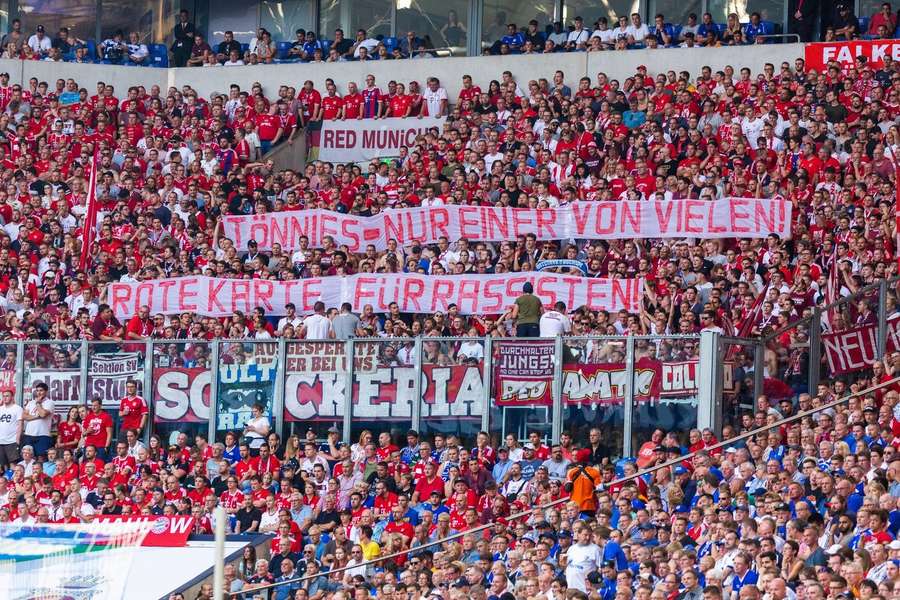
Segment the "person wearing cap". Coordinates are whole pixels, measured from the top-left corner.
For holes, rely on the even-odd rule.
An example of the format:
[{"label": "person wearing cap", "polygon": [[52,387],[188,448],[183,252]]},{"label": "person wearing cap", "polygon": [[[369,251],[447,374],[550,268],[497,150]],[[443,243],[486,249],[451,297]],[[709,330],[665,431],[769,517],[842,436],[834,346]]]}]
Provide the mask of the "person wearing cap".
[{"label": "person wearing cap", "polygon": [[575,454],[575,461],[576,465],[567,471],[565,489],[569,492],[571,500],[577,504],[582,514],[588,516],[593,516],[597,510],[598,506],[596,494],[596,488],[601,482],[601,474],[596,467],[590,466],[591,452],[589,448],[581,448]]},{"label": "person wearing cap", "polygon": [[45,35],[45,30],[43,25],[38,25],[33,35],[29,37],[27,44],[33,51],[37,55],[43,57],[47,55],[52,47],[52,41],[49,37]]},{"label": "person wearing cap", "polygon": [[[835,15],[833,23],[835,39],[844,41],[854,39],[860,32],[859,20],[853,13],[853,8],[849,2],[843,2],[838,4],[835,10]],[[893,34],[893,30],[889,33]]]},{"label": "person wearing cap", "polygon": [[537,337],[540,335],[539,324],[540,318],[543,311],[543,307],[540,300],[533,294],[534,290],[533,286],[529,281],[523,285],[522,292],[511,307],[509,313],[509,317],[516,323],[516,337]]}]

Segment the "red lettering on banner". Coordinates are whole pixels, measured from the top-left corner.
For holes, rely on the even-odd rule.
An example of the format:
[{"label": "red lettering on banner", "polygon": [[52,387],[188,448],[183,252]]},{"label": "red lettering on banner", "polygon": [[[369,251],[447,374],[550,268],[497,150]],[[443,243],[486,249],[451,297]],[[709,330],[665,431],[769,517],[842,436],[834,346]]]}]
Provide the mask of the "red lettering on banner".
[{"label": "red lettering on banner", "polygon": [[421,312],[421,307],[420,300],[425,289],[424,282],[420,279],[413,277],[409,277],[404,279],[403,296],[406,300],[407,306],[414,307],[417,312]]},{"label": "red lettering on banner", "polygon": [[336,146],[334,141],[335,135],[335,131],[326,127],[325,130],[322,134],[321,142],[321,146],[327,148],[332,148]]},{"label": "red lettering on banner", "polygon": [[445,279],[441,279],[434,282],[434,286],[432,294],[432,303],[430,312],[442,311],[446,311],[453,296],[453,280]]},{"label": "red lettering on banner", "polygon": [[255,288],[254,292],[255,300],[254,304],[257,306],[263,305],[269,313],[273,312],[274,308],[271,302],[274,292],[274,286],[273,281],[259,279],[254,280]]},{"label": "red lettering on banner", "polygon": [[687,233],[703,234],[703,230],[701,225],[695,225],[693,221],[701,221],[702,223],[703,217],[702,212],[695,212],[695,209],[702,211],[707,203],[706,201],[696,200],[686,200],[686,207],[683,230]]},{"label": "red lettering on banner", "polygon": [[654,206],[658,221],[661,236],[667,234],[670,228],[673,210],[675,205],[672,203],[655,203]]},{"label": "red lettering on banner", "polygon": [[249,231],[249,240],[253,240],[257,241],[258,245],[265,248],[271,246],[271,242],[269,238],[270,222],[267,218],[266,214],[256,216],[251,224]]},{"label": "red lettering on banner", "polygon": [[[405,213],[406,221],[406,230],[403,238],[398,238],[398,242],[402,245],[408,241],[419,240],[425,240],[427,233],[427,221],[430,217],[430,213],[423,211],[408,211]],[[420,227],[419,233],[416,232],[416,228],[417,220]]]},{"label": "red lettering on banner", "polygon": [[342,220],[341,225],[341,232],[344,238],[351,240],[347,245],[351,252],[359,252],[362,248],[359,234],[357,233],[358,221],[352,218],[348,217]]},{"label": "red lettering on banner", "polygon": [[[622,218],[621,220],[620,233],[641,236],[642,234],[641,220],[642,216],[642,203],[620,203]],[[630,224],[630,232],[625,224]]]},{"label": "red lettering on banner", "polygon": [[239,219],[232,216],[225,216],[225,224],[228,225],[230,224],[233,230],[234,239],[232,240],[237,248],[242,248],[243,239],[242,239],[240,223]]},{"label": "red lettering on banner", "polygon": [[716,220],[716,216],[715,205],[709,202],[708,211],[707,234],[720,233],[724,232],[728,229],[722,225],[718,225]]},{"label": "red lettering on banner", "polygon": [[602,307],[607,305],[606,301],[609,297],[608,289],[609,281],[590,278],[587,281],[586,306],[593,311],[598,309],[594,307]]},{"label": "red lettering on banner", "polygon": [[531,211],[527,209],[513,209],[512,213],[513,219],[513,225],[514,233],[516,237],[526,234],[532,231],[533,222],[531,219]]},{"label": "red lettering on banner", "polygon": [[169,310],[169,293],[170,289],[174,287],[177,282],[171,279],[162,280],[157,283],[161,291],[162,301],[162,312],[167,313]]},{"label": "red lettering on banner", "polygon": [[361,306],[367,302],[365,298],[374,299],[376,294],[365,286],[375,286],[378,282],[378,278],[365,276],[356,278],[354,289],[354,295],[353,295],[358,306]]},{"label": "red lettering on banner", "polygon": [[197,294],[196,286],[197,282],[196,278],[183,278],[178,280],[179,286],[179,310],[183,312],[194,312],[197,310],[197,306],[195,302],[190,302],[189,299],[196,298]]},{"label": "red lettering on banner", "polygon": [[[208,294],[207,311],[208,313],[221,314],[226,312],[224,307],[217,297],[219,293],[228,281],[229,280],[224,280],[208,279]],[[213,305],[215,304],[216,309],[214,310]]]},{"label": "red lettering on banner", "polygon": [[491,314],[500,312],[505,308],[504,301],[503,291],[496,291],[495,288],[498,284],[502,287],[504,282],[492,279],[486,282],[483,288],[483,294],[486,300],[490,300],[490,303],[485,302],[482,306],[482,311],[487,314]]},{"label": "red lettering on banner", "polygon": [[404,214],[402,213],[394,215],[390,212],[381,213],[384,224],[385,238],[389,240],[392,239],[396,239],[402,245],[405,236],[402,223]]},{"label": "red lettering on banner", "polygon": [[449,224],[449,215],[447,209],[440,207],[434,208],[430,211],[430,223],[432,235],[435,238],[442,237],[450,237],[446,226]]},{"label": "red lettering on banner", "polygon": [[458,307],[462,310],[464,303],[471,301],[471,313],[475,314],[479,313],[479,301],[480,281],[476,280],[461,280],[458,287],[458,291],[456,295]]},{"label": "red lettering on banner", "polygon": [[291,229],[291,222],[297,220],[294,216],[287,214],[282,215],[272,215],[269,221],[270,225],[269,238],[271,244],[279,243],[284,247],[288,247],[290,243],[287,237],[288,233]]},{"label": "red lettering on banner", "polygon": [[330,236],[334,237],[338,232],[336,225],[337,221],[337,217],[329,211],[322,214],[321,219],[321,229],[323,238],[326,236]]},{"label": "red lettering on banner", "polygon": [[617,219],[618,208],[617,203],[605,202],[598,205],[595,220],[595,232],[599,235],[611,235],[615,230],[615,223]]},{"label": "red lettering on banner", "polygon": [[583,285],[584,279],[579,277],[565,276],[561,278],[562,283],[567,286],[567,290],[566,297],[564,301],[566,304],[567,310],[575,310],[575,294],[579,286]]},{"label": "red lettering on banner", "polygon": [[523,277],[513,277],[506,280],[505,291],[505,298],[515,298],[521,293],[524,283],[530,280],[529,278]]},{"label": "red lettering on banner", "polygon": [[539,277],[534,281],[532,282],[535,288],[535,294],[541,301],[544,306],[553,306],[558,299],[557,293],[554,287],[555,281],[548,277]]},{"label": "red lettering on banner", "polygon": [[635,302],[635,286],[633,284],[635,280],[631,280],[611,279],[611,295],[613,303],[618,300],[630,310],[634,310]]},{"label": "red lettering on banner", "polygon": [[573,215],[575,221],[576,237],[580,237],[585,232],[589,216],[596,213],[596,209],[601,203],[588,203],[574,203],[570,205]]},{"label": "red lettering on banner", "polygon": [[154,296],[154,285],[150,283],[142,283],[137,286],[135,294],[135,300],[133,306],[134,312],[130,314],[136,314],[138,308],[142,305],[152,306],[156,304],[153,302]]},{"label": "red lettering on banner", "polygon": [[750,214],[746,209],[749,202],[748,200],[740,198],[730,198],[730,221],[731,231],[735,233],[746,233],[750,231],[749,227],[745,225],[740,225],[738,221],[744,221],[750,218]]},{"label": "red lettering on banner", "polygon": [[510,238],[509,211],[504,207],[496,209],[487,209],[486,214],[487,218],[486,229],[487,230],[486,239],[493,240],[506,240]]},{"label": "red lettering on banner", "polygon": [[233,280],[231,284],[231,311],[240,310],[248,312],[252,309],[250,301],[250,281],[244,280]]},{"label": "red lettering on banner", "polygon": [[311,278],[303,281],[301,290],[302,294],[301,294],[303,310],[307,312],[313,310],[314,305],[321,297],[321,278]]},{"label": "red lettering on banner", "polygon": [[763,203],[759,202],[755,204],[754,221],[755,231],[776,232],[780,231],[780,228],[776,228],[776,219],[774,207],[770,206],[767,208]]},{"label": "red lettering on banner", "polygon": [[536,234],[538,239],[558,239],[556,233],[553,227],[556,221],[557,212],[553,209],[539,209],[536,211],[537,217],[537,232]]},{"label": "red lettering on banner", "polygon": [[128,305],[131,298],[132,289],[129,284],[118,284],[112,286],[112,299],[111,306],[114,314],[121,314],[125,313],[130,314],[136,314],[138,306],[133,309],[129,309]]},{"label": "red lettering on banner", "polygon": [[[482,239],[482,228],[479,226],[483,223],[483,219],[478,217],[478,207],[465,206],[461,206],[459,209],[460,234],[462,238],[478,240]],[[468,228],[473,225],[473,229]]]}]

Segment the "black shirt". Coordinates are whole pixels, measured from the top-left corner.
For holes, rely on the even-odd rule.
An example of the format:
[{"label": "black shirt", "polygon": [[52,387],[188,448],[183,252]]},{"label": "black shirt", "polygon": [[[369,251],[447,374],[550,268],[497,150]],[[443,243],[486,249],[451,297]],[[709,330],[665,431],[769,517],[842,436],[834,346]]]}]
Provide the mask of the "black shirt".
[{"label": "black shirt", "polygon": [[339,526],[340,522],[340,518],[339,514],[337,510],[331,509],[333,510],[327,511],[325,510],[321,511],[314,521],[316,525],[323,525],[333,523]]},{"label": "black shirt", "polygon": [[242,508],[235,513],[236,519],[239,526],[239,532],[244,532],[251,527],[254,521],[257,523],[257,528],[261,518],[262,511],[252,506],[250,509]]}]

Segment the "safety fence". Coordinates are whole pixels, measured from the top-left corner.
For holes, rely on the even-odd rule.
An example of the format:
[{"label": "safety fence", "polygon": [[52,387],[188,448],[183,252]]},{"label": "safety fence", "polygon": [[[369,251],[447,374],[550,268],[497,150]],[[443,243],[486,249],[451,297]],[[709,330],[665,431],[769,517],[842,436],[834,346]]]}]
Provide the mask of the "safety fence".
[{"label": "safety fence", "polygon": [[[45,382],[59,418],[65,420],[70,410],[84,410],[96,396],[118,424],[118,407],[128,381],[135,381],[151,412],[145,436],[155,433],[166,443],[180,432],[222,440],[228,431],[241,431],[251,416],[252,406],[259,404],[282,439],[295,434],[304,439],[309,429],[321,440],[336,426],[346,442],[357,442],[365,431],[390,431],[397,444],[411,427],[430,437],[436,434],[455,435],[469,444],[481,430],[514,446],[536,431],[543,441],[558,440],[563,431],[584,439],[592,428],[600,428],[613,456],[627,456],[656,428],[680,430],[712,425],[712,406],[700,407],[700,398],[716,398],[715,377],[702,371],[714,365],[714,358],[703,363],[703,352],[714,357],[719,345],[717,335],[706,331],[703,335],[529,338],[471,337],[362,338],[346,340],[244,339],[240,340],[164,339],[124,343],[85,341],[6,342],[0,349],[0,389],[13,389],[20,404],[29,401],[34,383]],[[724,367],[724,393],[731,393],[731,373]]]}]

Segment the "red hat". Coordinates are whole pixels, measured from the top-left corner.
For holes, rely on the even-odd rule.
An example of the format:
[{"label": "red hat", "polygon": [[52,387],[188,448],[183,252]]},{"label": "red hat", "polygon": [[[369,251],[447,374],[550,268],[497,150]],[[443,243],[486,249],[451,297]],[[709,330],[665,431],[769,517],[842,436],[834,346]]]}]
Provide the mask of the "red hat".
[{"label": "red hat", "polygon": [[586,448],[582,448],[577,451],[575,456],[576,462],[581,463],[586,463],[590,461],[592,453],[590,449]]}]

